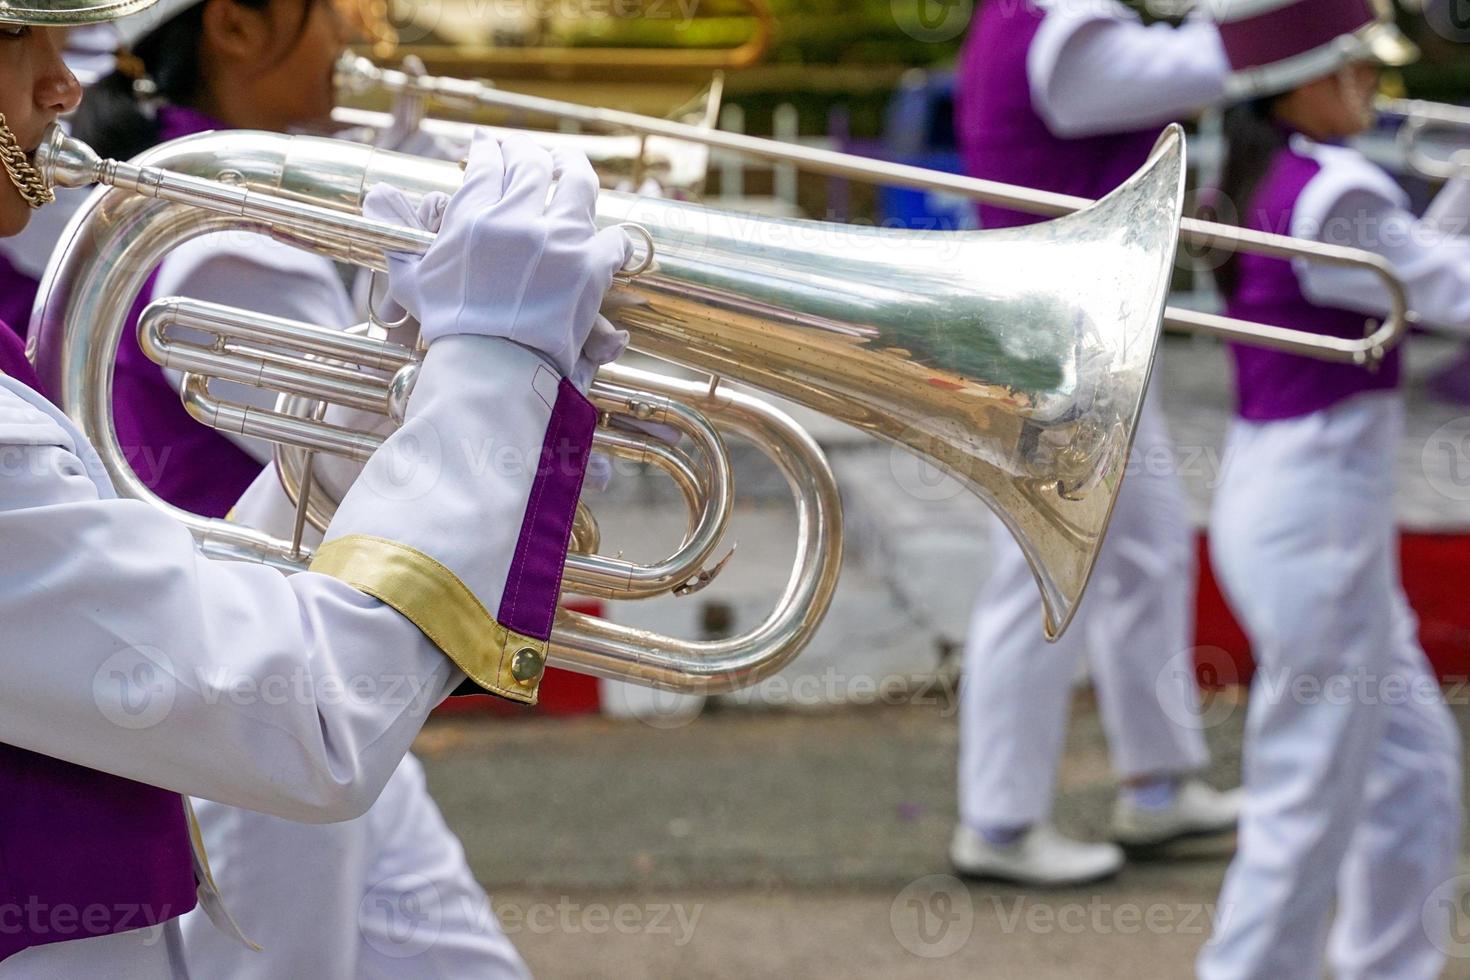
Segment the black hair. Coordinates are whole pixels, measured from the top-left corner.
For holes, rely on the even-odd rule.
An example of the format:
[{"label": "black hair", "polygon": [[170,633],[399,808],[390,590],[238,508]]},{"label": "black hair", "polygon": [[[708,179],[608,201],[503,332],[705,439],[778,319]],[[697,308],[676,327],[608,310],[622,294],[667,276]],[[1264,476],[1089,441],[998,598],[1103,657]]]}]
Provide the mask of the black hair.
[{"label": "black hair", "polygon": [[[1234,106],[1225,113],[1223,126],[1225,153],[1219,189],[1221,210],[1236,217],[1236,222],[1242,225],[1253,207],[1255,194],[1278,154],[1287,144],[1286,132],[1274,121],[1275,97],[1259,99]],[[1233,296],[1239,284],[1239,254],[1231,253],[1215,272],[1216,283],[1227,298]]]},{"label": "black hair", "polygon": [[[173,17],[136,44],[130,53],[119,56],[122,66],[90,86],[72,120],[73,133],[105,157],[128,160],[159,143],[159,124],[145,103],[151,97],[177,106],[196,107],[203,94],[204,77],[201,68],[201,45],[204,29],[204,11],[208,0],[202,0]],[[287,49],[288,54],[305,31],[316,0],[306,0],[295,40]],[[273,0],[228,0],[252,10],[265,11]],[[139,94],[138,69],[146,76],[154,90],[153,95]]]}]

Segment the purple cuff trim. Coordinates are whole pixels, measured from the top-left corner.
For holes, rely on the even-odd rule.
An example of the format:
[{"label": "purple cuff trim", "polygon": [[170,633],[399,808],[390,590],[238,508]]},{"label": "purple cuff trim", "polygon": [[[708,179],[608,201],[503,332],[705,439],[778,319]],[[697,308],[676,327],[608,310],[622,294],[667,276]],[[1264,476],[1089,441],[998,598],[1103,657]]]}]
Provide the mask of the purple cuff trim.
[{"label": "purple cuff trim", "polygon": [[1371,6],[1363,0],[1300,0],[1254,17],[1219,24],[1220,33],[1232,69],[1238,71],[1270,65],[1317,49],[1376,21],[1377,17]]},{"label": "purple cuff trim", "polygon": [[580,495],[598,417],[597,409],[566,379],[560,380],[532,491],[497,619],[503,627],[542,641],[549,639],[557,605],[575,511]]}]

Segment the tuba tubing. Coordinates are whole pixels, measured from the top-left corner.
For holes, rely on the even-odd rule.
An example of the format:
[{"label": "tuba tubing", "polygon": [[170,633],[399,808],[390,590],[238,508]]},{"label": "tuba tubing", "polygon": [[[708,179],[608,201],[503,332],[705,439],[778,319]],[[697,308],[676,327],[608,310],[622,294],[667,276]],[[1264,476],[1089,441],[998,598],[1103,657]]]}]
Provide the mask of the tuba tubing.
[{"label": "tuba tubing", "polygon": [[[814,442],[782,413],[717,381],[726,377],[795,401],[917,453],[964,483],[998,513],[1021,544],[1041,588],[1048,637],[1067,627],[1085,587],[1121,480],[1154,354],[1177,239],[1184,180],[1182,131],[1168,129],[1146,167],[1097,206],[1046,224],[1002,231],[929,233],[748,217],[603,191],[597,214],[601,223],[637,222],[650,232],[658,258],[651,272],[614,285],[605,311],[648,353],[713,376],[708,383],[679,382],[614,366],[603,377],[685,403],[756,441],[786,474],[798,504],[797,560],[780,603],[763,625],[741,638],[692,644],[562,613],[553,643],[553,661],[578,670],[681,690],[712,692],[749,684],[779,669],[808,641],[830,603],[841,555],[840,502],[829,470]],[[336,258],[382,269],[385,250],[423,251],[432,237],[361,218],[360,203],[368,188],[386,180],[408,193],[452,192],[463,179],[459,167],[317,138],[236,132],[192,137],[156,148],[133,165],[102,160],[58,133],[37,157],[45,173],[62,185],[109,184],[74,221],[42,284],[33,331],[37,367],[96,444],[123,494],[152,498],[123,460],[110,417],[112,364],[128,310],[152,269],[179,243],[216,231],[252,231]],[[300,557],[287,544],[242,528],[192,518],[191,527],[209,554],[297,567]],[[386,344],[364,362],[389,367],[414,352]]]}]

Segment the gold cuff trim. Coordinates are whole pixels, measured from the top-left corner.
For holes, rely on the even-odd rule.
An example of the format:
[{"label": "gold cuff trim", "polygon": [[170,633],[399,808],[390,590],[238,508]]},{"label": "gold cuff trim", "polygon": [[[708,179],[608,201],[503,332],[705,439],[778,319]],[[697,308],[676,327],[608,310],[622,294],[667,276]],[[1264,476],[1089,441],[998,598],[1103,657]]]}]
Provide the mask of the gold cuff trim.
[{"label": "gold cuff trim", "polygon": [[316,551],[309,570],[331,576],[390,606],[412,622],[475,683],[490,693],[521,703],[535,704],[548,653],[548,642],[519,634],[500,625],[473,593],[453,572],[427,555],[397,542],[365,535],[349,535],[324,544]]}]

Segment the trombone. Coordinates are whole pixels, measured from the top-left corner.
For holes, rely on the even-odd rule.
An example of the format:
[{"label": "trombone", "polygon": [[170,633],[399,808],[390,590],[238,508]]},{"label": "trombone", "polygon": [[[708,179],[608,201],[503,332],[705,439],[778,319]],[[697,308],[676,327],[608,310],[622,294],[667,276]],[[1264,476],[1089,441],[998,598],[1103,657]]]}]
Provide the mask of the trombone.
[{"label": "trombone", "polygon": [[[656,179],[664,193],[683,199],[700,197],[709,171],[710,147],[685,140],[638,134],[603,135],[536,130],[517,130],[428,117],[423,99],[405,95],[399,97],[392,113],[339,106],[332,110],[332,123],[356,141],[378,144],[383,135],[403,126],[405,119],[426,135],[466,147],[477,129],[485,129],[501,137],[513,133],[527,134],[547,149],[558,147],[573,149],[589,157],[606,188],[615,189],[624,182],[636,189],[648,178]],[[724,76],[717,73],[708,87],[689,103],[675,110],[670,118],[707,131],[714,129],[723,100]]]},{"label": "trombone", "polygon": [[[1094,203],[1087,199],[718,130],[706,130],[663,119],[506,91],[484,81],[417,75],[379,67],[367,59],[347,53],[337,65],[337,88],[350,96],[377,93],[436,102],[465,109],[496,108],[575,122],[597,132],[631,133],[683,140],[770,163],[793,165],[810,172],[857,181],[952,193],[982,202],[1045,217],[1056,217],[1076,212]],[[1165,310],[1164,327],[1331,361],[1374,366],[1404,337],[1414,320],[1403,285],[1389,262],[1375,253],[1185,217],[1181,221],[1180,241],[1198,248],[1217,248],[1284,259],[1303,259],[1365,270],[1383,282],[1391,314],[1380,324],[1370,319],[1363,339],[1340,338],[1174,307]]]},{"label": "trombone", "polygon": [[1458,159],[1458,151],[1447,158],[1429,152],[1425,147],[1434,134],[1453,134],[1462,142],[1470,138],[1470,108],[1423,100],[1380,97],[1374,101],[1376,109],[1381,116],[1402,120],[1395,138],[1408,167],[1418,175],[1431,180],[1446,181],[1467,172],[1467,165]]}]

